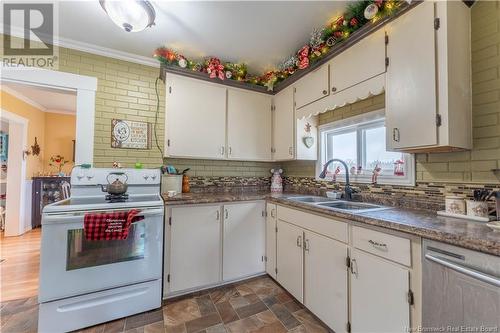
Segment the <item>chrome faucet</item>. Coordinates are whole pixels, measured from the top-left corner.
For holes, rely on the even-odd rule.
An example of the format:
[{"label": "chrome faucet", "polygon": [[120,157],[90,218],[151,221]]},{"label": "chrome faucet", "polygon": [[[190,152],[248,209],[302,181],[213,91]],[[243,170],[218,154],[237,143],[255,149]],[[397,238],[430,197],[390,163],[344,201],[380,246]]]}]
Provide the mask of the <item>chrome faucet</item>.
[{"label": "chrome faucet", "polygon": [[347,165],[343,160],[337,159],[332,159],[325,163],[322,171],[319,176],[323,180],[326,176],[327,170],[329,165],[334,162],[338,162],[342,164],[344,166],[345,170],[345,175],[346,183],[344,189],[344,199],[347,200],[352,200],[352,194],[356,191],[350,186],[349,175],[349,170]]}]

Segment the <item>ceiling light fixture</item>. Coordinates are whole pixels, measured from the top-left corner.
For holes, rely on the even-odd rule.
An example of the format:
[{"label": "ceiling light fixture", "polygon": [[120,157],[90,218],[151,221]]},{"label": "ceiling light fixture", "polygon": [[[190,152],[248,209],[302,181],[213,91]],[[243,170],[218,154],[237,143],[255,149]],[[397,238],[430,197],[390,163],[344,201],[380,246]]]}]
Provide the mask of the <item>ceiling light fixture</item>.
[{"label": "ceiling light fixture", "polygon": [[146,0],[99,0],[101,6],[113,22],[118,26],[128,32],[136,32],[141,31],[149,27],[153,26],[156,14],[152,4]]}]

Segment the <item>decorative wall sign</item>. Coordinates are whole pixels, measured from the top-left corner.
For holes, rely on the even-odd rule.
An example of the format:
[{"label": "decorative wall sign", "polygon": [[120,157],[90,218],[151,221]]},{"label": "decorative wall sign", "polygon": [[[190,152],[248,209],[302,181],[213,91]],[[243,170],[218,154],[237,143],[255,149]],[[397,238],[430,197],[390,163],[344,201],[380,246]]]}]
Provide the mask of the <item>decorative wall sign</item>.
[{"label": "decorative wall sign", "polygon": [[143,149],[151,149],[151,123],[145,122],[133,121],[116,119],[112,119],[111,134],[111,147],[114,148]]}]

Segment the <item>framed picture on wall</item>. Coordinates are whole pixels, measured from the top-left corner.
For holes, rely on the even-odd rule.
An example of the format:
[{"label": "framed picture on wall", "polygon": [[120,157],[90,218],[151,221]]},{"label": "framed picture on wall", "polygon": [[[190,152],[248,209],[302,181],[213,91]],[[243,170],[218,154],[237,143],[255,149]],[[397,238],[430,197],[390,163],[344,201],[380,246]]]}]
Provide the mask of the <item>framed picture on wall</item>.
[{"label": "framed picture on wall", "polygon": [[133,121],[117,119],[112,119],[111,128],[111,147],[114,148],[143,149],[151,149],[151,123],[145,122]]}]

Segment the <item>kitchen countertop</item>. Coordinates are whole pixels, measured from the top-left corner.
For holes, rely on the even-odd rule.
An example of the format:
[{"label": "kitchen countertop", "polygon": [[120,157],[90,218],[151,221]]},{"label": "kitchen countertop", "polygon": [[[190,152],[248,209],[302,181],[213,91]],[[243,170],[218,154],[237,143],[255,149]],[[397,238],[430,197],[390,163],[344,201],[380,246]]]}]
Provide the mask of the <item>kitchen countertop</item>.
[{"label": "kitchen countertop", "polygon": [[318,213],[336,218],[341,218],[366,224],[399,231],[442,242],[494,255],[500,256],[500,232],[494,231],[481,222],[440,216],[433,212],[422,210],[413,210],[396,208],[362,213],[353,213],[336,211],[313,205],[289,200],[285,197],[294,196],[306,196],[302,194],[299,195],[295,193],[273,194],[266,192],[244,192],[238,193],[229,192],[225,193],[198,193],[180,194],[170,198],[165,195],[163,196],[166,206],[244,201],[259,200],[265,200],[314,213]]}]

